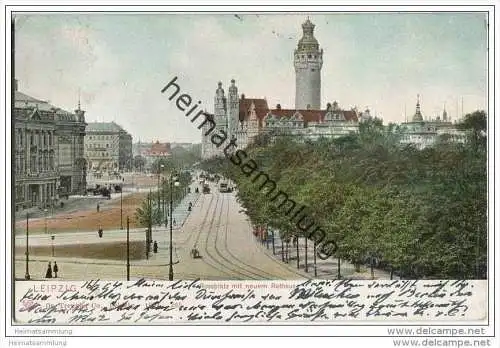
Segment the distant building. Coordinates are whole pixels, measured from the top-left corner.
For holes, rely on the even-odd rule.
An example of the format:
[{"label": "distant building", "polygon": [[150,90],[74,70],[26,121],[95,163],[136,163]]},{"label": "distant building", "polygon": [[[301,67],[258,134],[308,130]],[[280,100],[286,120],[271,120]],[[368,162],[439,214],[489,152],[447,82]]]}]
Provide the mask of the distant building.
[{"label": "distant building", "polygon": [[158,141],[154,142],[156,143],[152,143],[150,147],[144,152],[144,156],[146,160],[146,168],[151,168],[151,167],[157,160],[169,157],[171,154],[171,144],[169,143],[161,143]]},{"label": "distant building", "polygon": [[411,121],[400,124],[399,130],[402,144],[412,144],[421,149],[435,145],[442,135],[444,137],[450,142],[464,143],[466,139],[466,134],[464,131],[458,130],[448,117],[446,110],[443,109],[442,117],[437,117],[431,120],[424,120],[421,110],[419,96],[417,96],[417,101],[415,113]]},{"label": "distant building", "polygon": [[150,169],[153,163],[157,160],[162,158],[166,158],[171,156],[171,143],[161,143],[157,140],[156,142],[140,142],[133,144],[134,152],[134,157],[138,155],[142,156],[145,161],[145,168]]},{"label": "distant building", "polygon": [[180,147],[184,149],[190,149],[195,145],[192,143],[181,143],[171,142],[170,145],[172,149]]},{"label": "distant building", "polygon": [[85,139],[85,155],[89,166],[89,170],[93,172],[111,172],[129,170],[132,168],[132,136],[120,126],[114,122],[100,122],[95,123],[89,123],[87,129]]},{"label": "distant building", "polygon": [[78,107],[74,114],[63,110],[52,105],[45,101],[31,97],[17,90],[17,81],[15,81],[15,96],[13,113],[12,117],[13,121],[15,142],[14,154],[15,160],[14,190],[16,211],[37,206],[43,208],[53,205],[61,195],[80,193],[85,189],[86,163],[84,159],[83,144],[86,123],[84,117],[84,112]]},{"label": "distant building", "polygon": [[147,151],[151,148],[152,142],[141,142],[140,139],[137,143],[133,143],[132,147],[133,155],[134,157],[139,155],[144,157]]}]

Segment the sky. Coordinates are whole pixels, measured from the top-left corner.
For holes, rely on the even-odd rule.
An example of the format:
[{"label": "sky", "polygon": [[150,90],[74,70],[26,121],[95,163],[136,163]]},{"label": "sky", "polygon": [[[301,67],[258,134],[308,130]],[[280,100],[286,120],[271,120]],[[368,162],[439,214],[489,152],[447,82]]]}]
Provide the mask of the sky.
[{"label": "sky", "polygon": [[226,93],[231,79],[235,79],[239,94],[247,97],[266,98],[270,107],[295,108],[295,73],[293,65],[293,52],[302,36],[302,24],[308,16],[315,25],[315,36],[324,52],[323,56],[321,105],[325,109],[328,102],[337,101],[342,108],[369,109],[386,123],[405,121],[405,109],[408,120],[414,113],[418,93],[424,118],[437,116],[445,106],[449,116],[455,119],[463,113],[487,108],[487,32],[484,13],[351,13],[239,14],[97,13],[68,13],[16,14],[15,71],[20,91],[66,110],[75,110],[79,97],[88,122],[116,122],[133,135],[134,141],[201,142],[201,133],[161,90],[175,75],[182,92],[188,94],[209,112],[213,112],[214,94],[220,80]]}]

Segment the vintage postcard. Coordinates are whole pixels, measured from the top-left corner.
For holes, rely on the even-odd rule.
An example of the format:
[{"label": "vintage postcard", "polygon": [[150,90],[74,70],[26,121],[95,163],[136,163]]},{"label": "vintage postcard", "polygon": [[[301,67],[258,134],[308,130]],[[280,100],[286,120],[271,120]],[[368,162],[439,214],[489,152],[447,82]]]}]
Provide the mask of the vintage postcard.
[{"label": "vintage postcard", "polygon": [[7,269],[6,334],[13,346],[21,339],[51,337],[57,344],[76,336],[305,335],[411,337],[416,341],[393,344],[405,346],[443,345],[444,336],[464,340],[458,346],[490,346],[494,324],[494,84],[494,13],[492,3],[475,7],[411,6],[209,7],[80,6],[6,7],[6,157],[9,163],[6,192]]}]

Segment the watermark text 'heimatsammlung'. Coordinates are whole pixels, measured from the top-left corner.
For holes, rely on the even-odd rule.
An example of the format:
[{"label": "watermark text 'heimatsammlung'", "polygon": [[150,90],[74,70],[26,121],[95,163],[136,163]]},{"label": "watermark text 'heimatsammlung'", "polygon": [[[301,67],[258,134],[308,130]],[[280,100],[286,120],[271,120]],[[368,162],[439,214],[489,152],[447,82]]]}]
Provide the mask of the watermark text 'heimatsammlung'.
[{"label": "watermark text 'heimatsammlung'", "polygon": [[[285,215],[295,221],[297,228],[304,232],[304,236],[315,241],[317,245],[317,255],[322,259],[326,259],[334,254],[337,249],[336,243],[332,240],[326,239],[326,233],[320,226],[316,225],[315,221],[302,212],[306,207],[302,205],[296,210],[297,204],[294,200],[290,199],[286,193],[277,189],[277,184],[265,173],[258,170],[258,164],[252,159],[248,159],[248,155],[243,149],[237,149],[237,140],[234,136],[228,141],[228,133],[223,129],[218,128],[213,116],[200,108],[201,100],[193,104],[193,99],[188,93],[181,93],[181,89],[177,81],[177,75],[160,91],[163,93],[168,92],[170,101],[175,100],[175,104],[180,111],[185,112],[186,117],[191,117],[190,122],[195,123],[201,115],[204,120],[196,127],[199,129],[206,128],[204,136],[210,136],[210,140],[218,149],[226,143],[226,145],[223,150],[224,155],[235,165],[239,166],[243,174],[249,178],[256,173],[252,180],[253,184],[263,178],[259,187],[259,191],[266,189],[266,196],[273,202],[280,201],[277,208],[284,208]],[[294,210],[296,212],[290,216]]]}]

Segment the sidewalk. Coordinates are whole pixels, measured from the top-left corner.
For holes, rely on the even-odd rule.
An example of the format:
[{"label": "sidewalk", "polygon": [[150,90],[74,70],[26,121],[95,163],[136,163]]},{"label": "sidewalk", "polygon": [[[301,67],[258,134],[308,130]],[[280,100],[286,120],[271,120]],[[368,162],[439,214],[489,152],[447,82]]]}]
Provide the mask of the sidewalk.
[{"label": "sidewalk", "polygon": [[[323,260],[316,256],[316,273],[314,265],[314,243],[310,239],[307,244],[307,258],[308,272],[304,274],[321,279],[338,279],[338,259],[333,257]],[[255,243],[259,243],[270,255],[279,260],[287,259],[287,248],[279,236],[279,232],[275,230],[274,237],[274,254],[273,256],[272,238],[272,234],[269,232],[269,241],[261,242],[258,236]],[[371,279],[371,268],[364,265],[361,266],[361,272],[356,272],[353,264],[345,260],[341,260],[340,267],[341,279],[352,279],[367,280]],[[299,270],[305,272],[305,238],[299,238],[298,246],[299,254]],[[288,252],[288,264],[296,268],[297,262],[297,248],[290,240]],[[374,279],[390,279],[390,273],[379,269],[374,269]],[[395,274],[392,279],[400,279]]]},{"label": "sidewalk", "polygon": [[[153,244],[151,244],[151,251],[148,259],[134,260],[130,262],[130,266],[143,266],[147,267],[166,266],[169,264],[169,224],[166,229],[165,226],[157,226],[153,227],[152,236],[153,241],[157,241],[159,247],[156,255],[152,250]],[[182,228],[191,213],[188,209],[190,201],[195,206],[200,196],[200,193],[194,193],[194,187],[191,187],[191,193],[188,193],[178,205],[174,207],[173,214],[176,223],[173,227],[173,264],[178,263],[177,250],[176,244],[178,244],[176,235],[183,232]],[[57,262],[63,264],[74,264],[113,265],[123,265],[127,260],[94,259],[84,258],[69,258],[57,257]],[[114,241],[118,237],[123,239],[124,230],[116,230],[106,232],[104,241]],[[30,256],[30,263],[41,263],[45,264],[54,259],[49,256]],[[144,228],[136,228],[129,231],[135,235],[131,236],[131,240],[137,240],[137,233],[144,231]],[[16,257],[16,261],[24,261],[25,257],[20,255]],[[89,232],[82,232],[81,234],[87,236]]]},{"label": "sidewalk", "polygon": [[[179,259],[178,255],[178,250],[180,250],[180,242],[178,237],[184,232],[183,226],[193,210],[194,211],[201,194],[195,192],[196,183],[190,185],[191,190],[173,210],[173,221],[176,223],[172,225],[173,241],[173,262],[177,263]],[[136,261],[141,262],[153,263],[157,265],[166,265],[169,263],[170,253],[170,245],[169,241],[170,235],[170,219],[167,226],[163,225],[161,226],[153,227],[153,232],[152,239],[158,243],[158,253],[152,253],[148,260]],[[189,212],[189,203],[192,203],[193,208]]]}]

